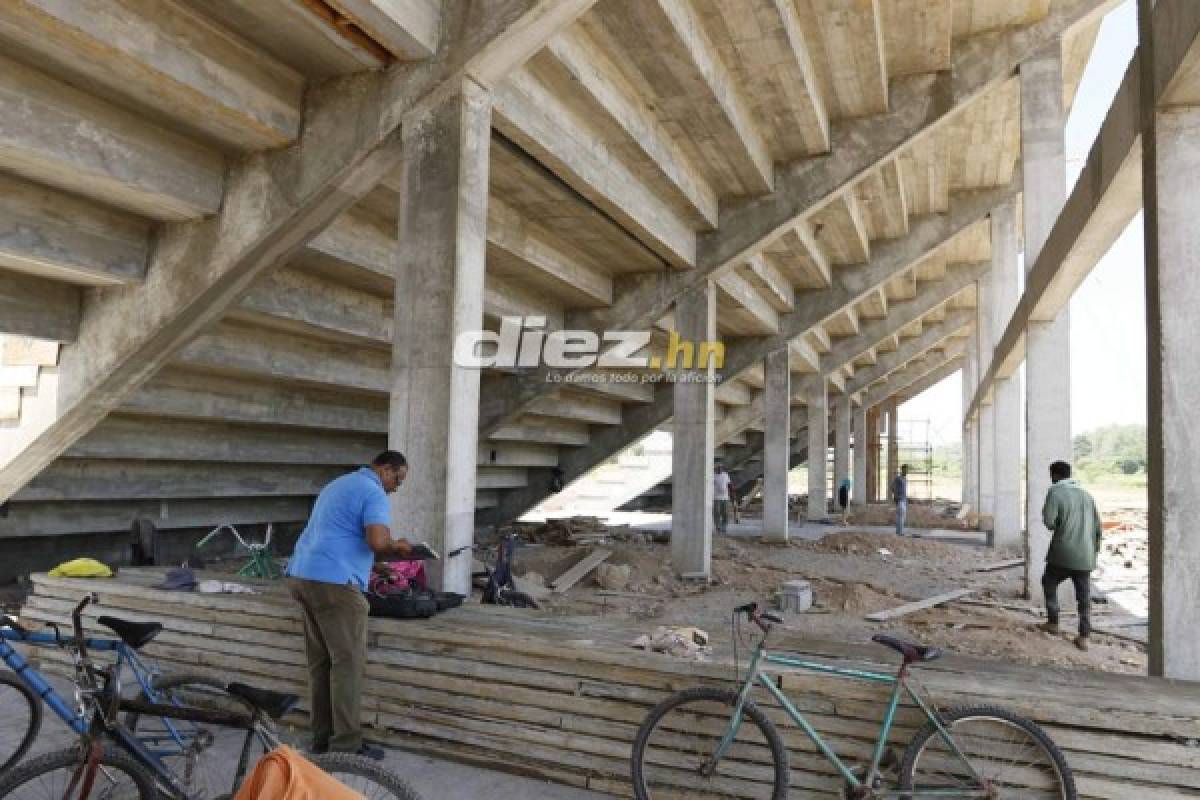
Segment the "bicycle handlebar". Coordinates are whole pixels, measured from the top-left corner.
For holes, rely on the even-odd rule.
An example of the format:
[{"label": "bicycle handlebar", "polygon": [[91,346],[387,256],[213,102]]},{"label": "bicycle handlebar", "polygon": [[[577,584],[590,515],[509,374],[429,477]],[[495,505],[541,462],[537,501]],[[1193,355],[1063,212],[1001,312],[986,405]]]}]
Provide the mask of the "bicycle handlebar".
[{"label": "bicycle handlebar", "polygon": [[782,617],[774,613],[760,610],[757,602],[751,602],[735,608],[734,614],[745,614],[749,620],[753,622],[765,633],[770,632],[770,626],[765,623],[783,624],[784,621]]}]

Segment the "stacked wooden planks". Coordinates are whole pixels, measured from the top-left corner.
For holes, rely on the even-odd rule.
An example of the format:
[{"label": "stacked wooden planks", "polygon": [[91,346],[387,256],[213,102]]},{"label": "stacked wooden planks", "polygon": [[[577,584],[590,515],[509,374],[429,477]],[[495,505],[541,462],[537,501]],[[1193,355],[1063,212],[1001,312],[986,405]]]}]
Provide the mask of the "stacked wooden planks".
[{"label": "stacked wooden planks", "polygon": [[[596,618],[553,618],[522,610],[467,605],[427,621],[372,620],[365,717],[380,738],[407,748],[629,797],[628,756],[636,728],[651,706],[672,691],[696,685],[728,686],[733,674],[732,662],[695,663],[629,650],[627,633]],[[986,703],[1005,706],[1041,722],[1067,754],[1083,797],[1149,800],[1200,796],[1200,688],[1194,684],[1019,666],[949,657],[917,671],[918,681],[941,706]],[[280,690],[303,692],[305,670],[299,619],[281,584],[257,583],[263,595],[205,595],[156,590],[161,570],[130,570],[111,580],[61,579],[38,575],[22,613],[26,620],[64,623],[83,591],[98,591],[102,604],[88,610],[90,626],[101,613],[164,624],[166,629],[145,651],[168,669],[203,673]],[[867,683],[785,672],[779,677],[791,698],[844,757],[861,762],[868,759],[881,712],[882,689]],[[794,796],[838,797],[840,780],[807,740],[762,693],[758,700],[781,727],[790,751]],[[782,634],[775,647],[846,665],[893,669],[892,653],[881,648],[796,639]],[[740,781],[730,786],[732,796],[765,772],[765,750],[749,738],[737,752]],[[898,755],[920,721],[912,708],[902,710],[893,738]],[[662,763],[655,769],[688,797],[689,774]],[[67,667],[61,653],[48,649],[35,653],[45,668]]]}]

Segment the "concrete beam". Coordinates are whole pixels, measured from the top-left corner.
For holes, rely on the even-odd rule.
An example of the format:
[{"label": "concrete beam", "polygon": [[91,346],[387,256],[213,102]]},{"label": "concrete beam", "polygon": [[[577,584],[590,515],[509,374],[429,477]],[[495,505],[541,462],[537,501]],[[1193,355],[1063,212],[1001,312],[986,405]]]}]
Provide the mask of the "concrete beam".
[{"label": "concrete beam", "polygon": [[581,24],[565,31],[550,42],[546,49],[576,86],[584,91],[624,131],[639,150],[659,171],[690,209],[707,228],[715,227],[718,221],[718,197],[701,172],[647,105],[605,47]]},{"label": "concrete beam", "polygon": [[488,202],[487,238],[489,247],[489,267],[498,272],[496,261],[514,258],[521,272],[529,272],[528,280],[538,281],[540,275],[571,297],[571,305],[582,307],[607,306],[613,299],[612,277],[572,245],[560,239],[537,223],[524,217],[513,207],[494,195]]},{"label": "concrete beam", "polygon": [[717,279],[716,283],[722,293],[730,298],[755,324],[762,332],[773,332],[779,329],[779,313],[757,289],[753,284],[738,272],[730,271]]},{"label": "concrete beam", "polygon": [[585,446],[589,440],[589,429],[586,423],[569,420],[531,415],[525,415],[515,422],[498,430],[489,437],[488,442],[498,442],[507,441],[573,447]]},{"label": "concrete beam", "polygon": [[820,133],[821,150],[827,153],[831,148],[831,124],[816,74],[809,45],[794,2],[787,0],[772,0],[774,8],[778,14],[790,45],[791,54],[802,77],[802,88],[812,108],[812,112]]},{"label": "concrete beam", "polygon": [[164,220],[184,220],[212,214],[221,206],[225,164],[219,153],[171,131],[149,124],[140,116],[84,92],[21,63],[0,57],[0,115],[7,121],[0,129],[0,167],[34,181],[61,188],[147,217]]},{"label": "concrete beam", "polygon": [[580,117],[554,91],[524,67],[515,71],[495,90],[494,123],[497,130],[616,221],[658,255],[673,266],[687,268],[695,264],[696,236],[694,230],[672,207],[657,196],[633,169],[614,156],[593,123]]},{"label": "concrete beam", "polygon": [[956,312],[947,316],[947,321],[926,327],[919,336],[902,341],[900,348],[879,358],[878,363],[857,373],[852,381],[847,384],[847,392],[856,394],[931,349],[940,347],[950,339],[961,337],[974,322],[969,313]]},{"label": "concrete beam", "polygon": [[256,151],[289,145],[299,134],[303,106],[304,76],[247,43],[233,32],[175,0],[101,0],[85,3],[50,0],[13,0],[0,6],[0,33],[7,42],[35,55],[38,66],[69,74],[75,83],[142,108],[180,128],[239,150]]},{"label": "concrete beam", "polygon": [[1144,102],[1143,98],[1150,93],[1143,81],[1143,48],[1136,49],[1104,122],[1092,146],[1084,168],[1031,269],[1027,268],[1026,289],[996,348],[996,353],[967,414],[974,415],[996,381],[1014,374],[1025,358],[1025,329],[1028,321],[1049,321],[1057,315],[1142,206],[1142,110],[1146,103],[1168,101],[1178,83],[1182,65],[1195,55],[1194,43],[1200,32],[1200,20],[1188,0],[1165,0],[1153,10],[1150,25],[1157,44],[1150,82],[1154,100]]},{"label": "concrete beam", "polygon": [[889,398],[903,393],[921,380],[955,360],[962,358],[965,352],[965,345],[956,345],[942,350],[931,351],[923,358],[913,361],[907,366],[889,376],[885,382],[867,389],[862,402],[868,408],[879,405]]},{"label": "concrete beam", "polygon": [[68,343],[76,340],[79,330],[81,297],[78,287],[32,275],[0,269],[0,333],[19,335]]},{"label": "concrete beam", "polygon": [[775,265],[762,256],[755,256],[743,267],[743,271],[764,295],[777,311],[789,311],[794,308],[795,290],[788,280]]},{"label": "concrete beam", "polygon": [[[75,534],[112,532],[127,539],[131,523],[137,518],[149,518],[160,530],[207,528],[213,526],[213,500],[206,498],[170,500],[146,499],[121,502],[103,501],[67,502],[54,504],[40,503],[13,503],[7,516],[0,517],[0,538],[65,536]],[[226,498],[221,501],[220,520],[236,526],[266,523],[305,522],[311,511],[311,497],[255,497],[251,498]]]},{"label": "concrete beam", "polygon": [[836,122],[832,135],[835,149],[845,141],[845,151],[830,159],[805,159],[777,171],[775,188],[771,193],[722,208],[719,229],[700,238],[697,273],[706,273],[741,262],[789,231],[795,223],[851,182],[879,166],[920,137],[929,133],[981,94],[1011,78],[1014,68],[1075,25],[1090,21],[1115,5],[1114,0],[1072,0],[1055,4],[1042,20],[1029,26],[960,41],[953,50],[954,66],[949,72],[897,79],[890,89],[890,113]]},{"label": "concrete beam", "polygon": [[[10,496],[94,426],[195,337],[223,315],[264,272],[282,263],[394,169],[400,156],[398,131],[403,117],[472,81],[491,86],[589,8],[592,0],[498,0],[483,6],[463,0],[447,0],[444,6],[443,33],[437,53],[417,67],[401,64],[386,70],[328,81],[309,93],[302,137],[290,147],[241,161],[229,173],[219,212],[213,218],[164,229],[146,271],[153,278],[141,285],[115,288],[85,307],[79,343],[63,350],[58,419],[0,472],[0,502]],[[5,69],[0,81],[14,79]]]},{"label": "concrete beam", "polygon": [[768,337],[748,337],[728,342],[724,372],[736,374],[762,357],[761,353],[800,335],[859,301],[867,294],[908,269],[932,252],[946,245],[958,234],[998,207],[1010,201],[1020,191],[1019,180],[1009,186],[961,193],[947,214],[926,217],[914,222],[906,239],[886,240],[877,244],[872,261],[864,266],[838,270],[833,288],[827,290],[801,293],[797,298],[795,310],[781,315],[779,333]]},{"label": "concrete beam", "polygon": [[914,321],[919,320],[944,305],[952,298],[973,284],[989,265],[982,263],[949,268],[943,280],[924,284],[914,299],[893,303],[886,318],[865,321],[858,336],[840,341],[834,344],[829,353],[821,356],[821,369],[836,369],[855,360],[898,333]]},{"label": "concrete beam", "polygon": [[192,370],[257,377],[354,393],[387,394],[392,361],[388,351],[300,337],[285,332],[233,322],[224,322],[184,346],[172,364]]},{"label": "concrete beam", "polygon": [[0,174],[0,266],[63,281],[89,285],[110,285],[141,280],[145,273],[150,237],[150,225],[146,220],[92,203],[81,198],[9,176]]},{"label": "concrete beam", "polygon": [[441,3],[437,0],[329,0],[329,2],[390,53],[400,60],[420,60],[430,57],[436,51],[439,35]]},{"label": "concrete beam", "polygon": [[101,459],[59,459],[13,497],[13,503],[106,500],[257,497],[262,496],[316,496],[325,484],[345,471],[345,467],[304,464],[273,464],[268,468],[256,463],[229,463],[216,470],[199,469],[187,462],[157,462],[138,459],[130,461]]},{"label": "concrete beam", "polygon": [[391,348],[393,304],[378,295],[354,289],[336,281],[296,269],[282,268],[265,275],[242,300],[230,316],[236,319],[246,320],[311,337],[370,347]]},{"label": "concrete beam", "polygon": [[[682,67],[672,72],[672,78],[682,84],[679,88],[679,97],[703,97],[706,102],[696,104],[710,108],[714,130],[723,132],[718,141],[725,155],[734,163],[738,176],[746,191],[754,193],[770,191],[773,185],[774,167],[768,144],[754,116],[751,105],[722,59],[715,44],[708,36],[700,14],[691,0],[619,0],[611,6],[607,19],[618,26],[617,34],[625,41],[634,42],[638,48],[648,48],[659,57],[666,54]],[[669,32],[659,38],[659,32]]]},{"label": "concrete beam", "polygon": [[916,397],[949,377],[963,368],[965,364],[965,358],[961,356],[946,362],[923,377],[911,384],[896,396],[898,403],[902,404]]},{"label": "concrete beam", "polygon": [[236,422],[293,428],[311,428],[385,434],[387,429],[387,404],[382,398],[342,391],[322,391],[314,387],[299,387],[260,377],[236,377],[169,367],[161,371],[126,398],[119,409],[123,414],[153,416],[176,419]]}]

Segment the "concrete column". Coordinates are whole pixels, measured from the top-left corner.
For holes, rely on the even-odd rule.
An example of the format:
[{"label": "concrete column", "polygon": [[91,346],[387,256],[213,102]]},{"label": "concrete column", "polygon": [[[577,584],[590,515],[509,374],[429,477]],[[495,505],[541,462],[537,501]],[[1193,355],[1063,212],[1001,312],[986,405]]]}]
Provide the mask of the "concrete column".
[{"label": "concrete column", "polygon": [[834,403],[835,426],[834,437],[834,484],[835,490],[841,481],[850,476],[850,441],[852,412],[850,395],[846,394],[841,394]]},{"label": "concrete column", "polygon": [[764,470],[763,493],[763,538],[774,541],[787,541],[789,529],[788,500],[788,475],[790,467],[791,384],[788,348],[784,347],[767,354],[765,361],[765,394],[764,399],[765,421],[763,462]]},{"label": "concrete column", "polygon": [[807,520],[812,521],[820,521],[828,518],[828,508],[826,462],[828,443],[828,405],[827,388],[823,378],[817,387],[811,389],[807,397],[808,453],[808,497]]},{"label": "concrete column", "polygon": [[[978,513],[978,485],[977,476],[978,444],[978,416],[965,422],[962,434],[962,500]],[[964,415],[970,406],[977,388],[978,382],[977,374],[978,348],[975,331],[969,335],[966,351],[966,357],[962,373],[962,383],[963,397],[962,406]]]},{"label": "concrete column", "polygon": [[[978,430],[977,453],[979,496],[978,508],[980,515],[994,516],[995,506],[995,418],[993,401],[989,400],[986,404],[981,405],[978,416]],[[977,380],[987,372],[994,354],[993,325],[993,307],[994,299],[992,270],[988,270],[977,283],[977,323],[975,337],[977,348],[976,370]],[[989,534],[989,543],[993,540]]]},{"label": "concrete column", "polygon": [[[460,92],[403,124],[403,189],[401,197],[389,438],[390,447],[404,452],[410,461],[409,479],[393,497],[394,531],[411,539],[428,541],[441,553],[472,544],[474,527],[480,370],[455,365],[453,355],[457,334],[482,329],[491,105],[489,94],[469,80]],[[434,562],[433,582],[448,591],[470,594],[470,554]]]},{"label": "concrete column", "polygon": [[1196,522],[1200,517],[1200,451],[1197,447],[1196,397],[1200,396],[1200,361],[1196,354],[1196,309],[1200,301],[1200,196],[1195,192],[1200,183],[1200,107],[1177,107],[1166,110],[1144,109],[1147,131],[1143,136],[1148,370],[1149,547],[1149,672],[1153,675],[1200,682],[1200,534]]},{"label": "concrete column", "polygon": [[866,496],[868,503],[874,503],[879,501],[878,475],[879,471],[879,407],[873,407],[867,410],[867,429],[866,457],[867,463]]},{"label": "concrete column", "polygon": [[[1026,330],[1026,525],[1028,530],[1026,553],[1026,589],[1028,597],[1040,597],[1040,584],[1051,533],[1043,525],[1041,511],[1050,482],[1048,467],[1054,460],[1072,460],[1070,413],[1070,347],[1068,306],[1052,321],[1029,321]],[[1025,272],[1031,271],[1065,200],[1065,152],[1061,45],[1057,42],[1020,67],[1025,253]]]},{"label": "concrete column", "polygon": [[891,481],[900,471],[898,429],[899,423],[898,406],[896,398],[892,397],[886,403],[888,437],[887,446],[887,471],[886,480],[883,490],[886,500],[891,500],[890,491]]},{"label": "concrete column", "polygon": [[[672,479],[673,493],[671,551],[673,568],[682,576],[707,578],[710,572],[713,496],[714,430],[714,385],[711,380],[714,370],[710,362],[695,369],[681,371],[678,378],[707,376],[708,380],[678,380],[673,386],[673,420]],[[681,340],[692,342],[698,351],[699,342],[716,340],[716,295],[714,282],[706,281],[704,285],[680,297],[675,303],[675,325]]]},{"label": "concrete column", "polygon": [[852,492],[852,505],[857,506],[866,506],[868,494],[868,451],[870,439],[868,432],[867,411],[865,406],[858,406],[854,411],[854,425],[853,429],[854,439]]},{"label": "concrete column", "polygon": [[[1020,458],[1021,446],[1019,377],[1014,375],[996,382],[994,389],[994,481],[993,544],[997,547],[1023,547],[1024,515],[1020,500]],[[1015,202],[993,211],[991,222],[992,248],[992,289],[993,295],[992,342],[1000,341],[1018,302],[1018,243]]]}]

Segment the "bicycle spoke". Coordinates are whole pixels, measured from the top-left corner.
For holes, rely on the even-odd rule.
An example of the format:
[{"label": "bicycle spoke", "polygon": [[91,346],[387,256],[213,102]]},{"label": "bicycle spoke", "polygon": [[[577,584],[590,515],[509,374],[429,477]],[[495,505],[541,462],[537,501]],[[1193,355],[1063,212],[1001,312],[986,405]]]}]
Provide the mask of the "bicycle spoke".
[{"label": "bicycle spoke", "polygon": [[964,791],[992,791],[991,796],[1001,800],[1061,800],[1064,796],[1064,780],[1052,755],[1039,740],[1022,727],[1006,719],[981,715],[956,718],[948,727],[959,754],[939,735],[935,734],[926,741],[913,769],[912,786],[918,798],[921,790],[953,788]]},{"label": "bicycle spoke", "polygon": [[[6,796],[6,800],[60,800],[64,797],[76,768],[75,764],[59,768],[42,774],[22,785]],[[97,772],[89,800],[136,800],[141,796],[138,787],[125,772],[107,767],[101,767]]]}]

